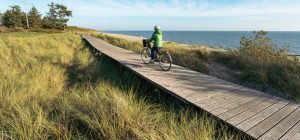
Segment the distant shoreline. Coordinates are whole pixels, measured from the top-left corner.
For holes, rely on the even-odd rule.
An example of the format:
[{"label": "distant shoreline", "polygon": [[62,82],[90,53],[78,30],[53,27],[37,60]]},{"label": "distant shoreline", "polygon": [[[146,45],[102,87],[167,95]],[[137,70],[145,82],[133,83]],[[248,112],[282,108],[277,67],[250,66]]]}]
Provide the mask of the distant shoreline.
[{"label": "distant shoreline", "polygon": [[[217,31],[206,30],[208,31],[204,30],[163,30],[166,32],[251,32],[258,31],[260,30],[246,31],[221,31],[215,30]],[[152,32],[152,30],[97,30],[95,31],[106,32]],[[300,31],[265,31],[268,32],[300,32]]]}]

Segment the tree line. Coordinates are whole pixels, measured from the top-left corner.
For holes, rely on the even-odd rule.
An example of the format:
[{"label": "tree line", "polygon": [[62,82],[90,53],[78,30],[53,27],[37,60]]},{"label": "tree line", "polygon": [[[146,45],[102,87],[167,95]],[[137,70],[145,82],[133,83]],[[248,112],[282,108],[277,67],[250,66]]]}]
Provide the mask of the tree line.
[{"label": "tree line", "polygon": [[18,27],[25,28],[38,28],[55,29],[64,30],[66,27],[70,17],[72,16],[72,11],[70,10],[65,6],[61,4],[56,4],[52,2],[52,3],[48,4],[49,10],[43,18],[42,15],[38,10],[37,8],[33,6],[29,11],[28,13],[24,12],[19,5],[14,5],[9,7],[11,8],[9,9],[3,13],[0,13],[0,24],[1,24],[9,28],[20,28]]}]

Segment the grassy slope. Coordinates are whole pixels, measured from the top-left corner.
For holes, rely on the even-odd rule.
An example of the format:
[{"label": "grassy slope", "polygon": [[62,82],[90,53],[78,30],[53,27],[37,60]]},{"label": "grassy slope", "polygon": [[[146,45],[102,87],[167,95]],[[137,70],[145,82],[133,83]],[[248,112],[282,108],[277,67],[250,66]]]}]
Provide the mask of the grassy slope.
[{"label": "grassy slope", "polygon": [[79,36],[69,33],[52,34],[36,33],[7,33],[5,34],[0,34],[0,81],[0,139],[104,139],[212,139],[216,138],[225,139],[236,139],[241,138],[239,134],[234,132],[230,132],[228,128],[214,120],[209,118],[207,114],[197,111],[186,105],[180,103],[158,93],[153,91],[137,77],[115,64],[112,61],[102,57],[94,57]]},{"label": "grassy slope", "polygon": [[[235,51],[228,51],[216,50],[210,49],[204,46],[192,46],[188,45],[186,46],[175,44],[177,43],[169,42],[164,44],[164,49],[170,52],[175,64],[179,65],[204,73],[229,81],[249,87],[255,89],[278,96],[292,100],[300,103],[300,67],[299,63],[287,63],[283,64],[277,63],[270,63],[265,66],[263,66],[252,60],[241,55],[240,55]],[[131,50],[135,52],[139,52],[143,49],[142,46],[141,41],[139,42],[116,37],[100,33],[92,34],[97,37],[105,40],[110,43],[123,48]]]}]

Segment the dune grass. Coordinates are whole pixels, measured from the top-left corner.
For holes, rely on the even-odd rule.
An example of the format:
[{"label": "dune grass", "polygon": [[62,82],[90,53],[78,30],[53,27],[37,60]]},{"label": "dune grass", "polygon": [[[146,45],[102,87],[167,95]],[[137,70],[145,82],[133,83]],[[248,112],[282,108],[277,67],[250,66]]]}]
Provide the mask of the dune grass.
[{"label": "dune grass", "polygon": [[207,114],[192,107],[184,104],[166,94],[155,91],[153,87],[109,59],[102,56],[93,56],[90,51],[88,46],[79,36],[72,33],[51,33],[53,34],[25,32],[23,33],[12,33],[0,34],[0,81],[0,139],[169,139],[242,139],[247,138],[239,133],[230,129]]}]

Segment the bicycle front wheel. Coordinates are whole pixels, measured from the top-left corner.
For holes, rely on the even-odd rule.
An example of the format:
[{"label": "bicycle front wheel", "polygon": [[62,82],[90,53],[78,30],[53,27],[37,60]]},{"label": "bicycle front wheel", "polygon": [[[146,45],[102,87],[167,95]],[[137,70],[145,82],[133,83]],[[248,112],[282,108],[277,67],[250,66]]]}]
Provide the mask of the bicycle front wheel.
[{"label": "bicycle front wheel", "polygon": [[160,56],[159,60],[159,64],[163,71],[169,71],[171,68],[172,64],[172,60],[171,56],[167,53],[162,53]]},{"label": "bicycle front wheel", "polygon": [[151,53],[149,49],[143,49],[141,53],[141,57],[143,62],[146,64],[150,64],[151,60]]}]

